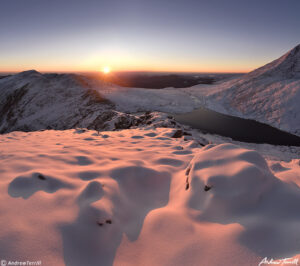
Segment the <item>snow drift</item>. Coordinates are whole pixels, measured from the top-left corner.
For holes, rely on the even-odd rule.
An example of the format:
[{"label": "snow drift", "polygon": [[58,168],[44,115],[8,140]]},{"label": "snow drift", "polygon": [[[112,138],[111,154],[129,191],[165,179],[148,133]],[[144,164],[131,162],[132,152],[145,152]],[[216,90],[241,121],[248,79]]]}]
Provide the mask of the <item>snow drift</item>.
[{"label": "snow drift", "polygon": [[1,213],[0,226],[0,258],[9,261],[30,261],[41,260],[43,265],[187,265],[257,265],[266,257],[275,259],[296,256],[300,253],[298,232],[300,221],[299,159],[284,166],[279,162],[267,162],[259,153],[232,144],[208,145],[203,147],[193,140],[185,141],[183,137],[173,138],[177,130],[166,128],[148,129],[134,129],[99,133],[92,130],[78,130],[31,132],[14,132],[0,136],[1,153],[0,206]]}]

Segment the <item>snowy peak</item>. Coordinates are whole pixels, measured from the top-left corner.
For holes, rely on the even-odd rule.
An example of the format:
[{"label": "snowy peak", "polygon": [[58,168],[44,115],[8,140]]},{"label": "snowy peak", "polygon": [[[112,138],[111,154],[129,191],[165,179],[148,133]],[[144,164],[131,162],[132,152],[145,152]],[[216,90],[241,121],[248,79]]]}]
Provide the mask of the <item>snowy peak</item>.
[{"label": "snowy peak", "polygon": [[266,65],[255,70],[246,75],[243,79],[250,79],[264,77],[278,77],[288,79],[296,79],[300,78],[300,44],[298,44],[298,45],[285,54],[279,58]]},{"label": "snowy peak", "polygon": [[24,71],[19,73],[15,75],[13,75],[17,78],[24,79],[37,78],[41,78],[43,75],[39,72],[35,70],[26,70],[28,71]]},{"label": "snowy peak", "polygon": [[[112,109],[114,105],[103,97],[89,84],[89,80],[82,76],[67,74],[42,74],[34,70],[30,70],[6,77],[0,80],[0,133],[5,133],[16,130],[29,131],[51,128],[56,129],[63,129],[75,127],[87,127],[96,123],[95,127],[101,127],[105,119],[101,116],[114,116]],[[105,88],[107,84],[99,82],[98,85]]]},{"label": "snowy peak", "polygon": [[41,75],[41,73],[35,70],[28,70],[26,71],[21,72],[17,75],[24,75],[22,76],[28,75],[26,76],[33,75]]},{"label": "snowy peak", "polygon": [[281,129],[300,136],[300,107],[299,103],[300,99],[300,44],[299,44],[279,58],[268,64],[251,72],[246,75],[231,82],[222,84],[215,91],[212,95],[213,101],[217,101],[228,113],[242,117],[256,120],[263,123],[266,123]]}]

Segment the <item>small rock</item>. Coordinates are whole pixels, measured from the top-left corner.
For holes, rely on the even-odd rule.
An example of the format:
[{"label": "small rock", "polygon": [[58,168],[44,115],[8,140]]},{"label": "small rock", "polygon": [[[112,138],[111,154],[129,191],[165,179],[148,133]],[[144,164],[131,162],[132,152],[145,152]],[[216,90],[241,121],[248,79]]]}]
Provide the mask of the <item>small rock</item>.
[{"label": "small rock", "polygon": [[173,138],[181,138],[183,135],[183,131],[181,130],[176,130],[172,137]]},{"label": "small rock", "polygon": [[205,191],[209,191],[211,188],[211,186],[209,186],[205,185],[204,190]]},{"label": "small rock", "polygon": [[38,174],[38,176],[37,177],[41,180],[46,180],[45,176],[41,175],[43,174]]},{"label": "small rock", "polygon": [[109,219],[107,219],[106,222],[108,224],[112,224],[112,221]]},{"label": "small rock", "polygon": [[188,176],[190,172],[191,168],[190,167],[186,169],[186,173],[184,173]]}]

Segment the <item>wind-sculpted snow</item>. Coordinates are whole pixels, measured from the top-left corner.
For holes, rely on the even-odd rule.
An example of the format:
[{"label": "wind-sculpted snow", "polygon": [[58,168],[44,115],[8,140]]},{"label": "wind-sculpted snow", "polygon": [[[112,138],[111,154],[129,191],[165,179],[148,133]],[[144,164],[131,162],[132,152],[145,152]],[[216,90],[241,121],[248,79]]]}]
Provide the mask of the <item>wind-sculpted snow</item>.
[{"label": "wind-sculpted snow", "polygon": [[[248,265],[258,265],[265,257],[276,259],[299,256],[300,194],[300,181],[299,158],[286,162],[265,160],[258,152],[227,143],[217,145],[204,143],[193,136],[179,134],[178,129],[162,128],[145,128],[115,131],[99,132],[94,130],[78,129],[61,131],[47,130],[40,132],[14,132],[0,136],[0,174],[0,258],[9,261],[42,261],[42,265],[92,266],[97,265]],[[269,153],[274,155],[274,149],[269,148]]]},{"label": "wind-sculpted snow", "polygon": [[188,206],[200,211],[193,217],[198,221],[203,221],[225,224],[238,223],[243,226],[244,232],[239,235],[239,241],[257,254],[263,257],[280,258],[291,257],[300,251],[299,246],[294,244],[298,242],[298,234],[295,234],[295,226],[300,224],[300,208],[297,202],[300,200],[300,188],[294,183],[288,183],[277,178],[272,174],[266,162],[262,156],[256,152],[243,149],[231,144],[223,144],[221,145],[208,147],[195,156],[188,168],[188,181],[190,185],[190,194],[188,200]]}]

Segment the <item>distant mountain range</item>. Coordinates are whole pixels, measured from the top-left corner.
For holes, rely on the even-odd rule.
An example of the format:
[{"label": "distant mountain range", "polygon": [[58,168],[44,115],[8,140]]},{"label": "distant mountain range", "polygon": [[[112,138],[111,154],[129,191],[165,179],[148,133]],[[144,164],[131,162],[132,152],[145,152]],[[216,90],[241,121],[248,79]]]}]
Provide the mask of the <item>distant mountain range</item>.
[{"label": "distant mountain range", "polygon": [[72,74],[42,74],[33,70],[27,71],[4,77],[0,79],[0,133],[5,133],[13,131],[33,131],[47,129],[54,129],[61,130],[73,128],[87,128],[99,130],[108,130],[128,128],[134,126],[145,125],[153,123],[158,125],[167,124],[173,127],[175,122],[161,114],[139,115],[121,112],[122,109],[136,110],[163,111],[168,109],[180,112],[186,109],[196,108],[201,105],[217,111],[236,116],[253,119],[271,125],[300,136],[300,44],[278,59],[243,76],[213,85],[200,85],[184,89],[148,90],[139,89],[123,88],[116,85],[89,77]]}]

